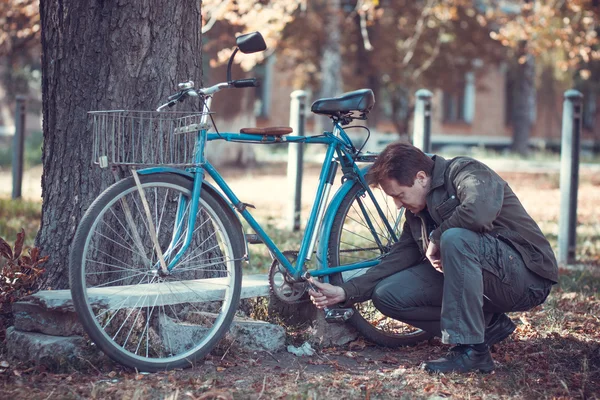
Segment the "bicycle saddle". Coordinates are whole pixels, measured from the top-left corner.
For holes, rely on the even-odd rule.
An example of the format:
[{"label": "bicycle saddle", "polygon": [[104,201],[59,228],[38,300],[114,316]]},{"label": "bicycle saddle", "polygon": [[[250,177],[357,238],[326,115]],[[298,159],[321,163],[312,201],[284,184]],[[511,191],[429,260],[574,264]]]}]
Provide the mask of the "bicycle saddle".
[{"label": "bicycle saddle", "polygon": [[325,98],[317,100],[312,104],[311,109],[312,112],[317,114],[332,115],[340,115],[347,114],[353,111],[358,111],[362,113],[367,113],[372,109],[375,103],[374,95],[372,89],[362,89],[350,92],[349,92],[333,98]]},{"label": "bicycle saddle", "polygon": [[280,126],[276,127],[252,128],[241,128],[240,133],[255,135],[272,136],[281,136],[289,134],[293,132],[293,130],[291,127],[287,127]]}]

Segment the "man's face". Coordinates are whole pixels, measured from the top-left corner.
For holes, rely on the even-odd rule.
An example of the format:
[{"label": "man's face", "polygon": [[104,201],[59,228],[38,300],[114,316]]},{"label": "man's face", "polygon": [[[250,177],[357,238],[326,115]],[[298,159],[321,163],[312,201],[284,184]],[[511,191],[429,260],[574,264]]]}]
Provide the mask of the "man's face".
[{"label": "man's face", "polygon": [[391,178],[385,180],[380,183],[380,185],[383,190],[388,196],[392,197],[398,209],[404,207],[415,215],[426,208],[426,197],[429,186],[429,179],[424,172],[420,171],[416,176],[414,184],[410,187],[400,185],[395,179]]}]

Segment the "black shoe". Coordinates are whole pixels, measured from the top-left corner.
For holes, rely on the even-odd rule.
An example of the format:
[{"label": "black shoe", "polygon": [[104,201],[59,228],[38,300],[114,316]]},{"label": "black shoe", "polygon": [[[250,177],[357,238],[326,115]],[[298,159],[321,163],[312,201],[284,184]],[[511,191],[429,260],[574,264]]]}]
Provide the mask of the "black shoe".
[{"label": "black shoe", "polygon": [[507,338],[516,329],[516,325],[512,321],[506,314],[499,314],[491,324],[486,328],[485,332],[484,343],[491,347],[496,344]]},{"label": "black shoe", "polygon": [[494,370],[494,362],[487,346],[484,351],[478,351],[471,345],[459,345],[452,348],[447,356],[439,359],[425,362],[424,369],[429,372],[443,373],[456,372],[470,372],[475,371],[486,372],[490,372]]}]

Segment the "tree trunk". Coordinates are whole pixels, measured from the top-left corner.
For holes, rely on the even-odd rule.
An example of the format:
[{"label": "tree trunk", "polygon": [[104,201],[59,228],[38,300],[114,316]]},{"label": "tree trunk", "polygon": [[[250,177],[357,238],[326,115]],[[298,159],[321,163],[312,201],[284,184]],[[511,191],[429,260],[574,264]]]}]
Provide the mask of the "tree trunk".
[{"label": "tree trunk", "polygon": [[68,256],[76,228],[84,212],[103,189],[112,183],[111,174],[91,166],[92,136],[86,113],[91,110],[129,109],[136,110],[153,110],[175,91],[177,83],[190,79],[201,82],[201,25],[200,2],[189,0],[171,2],[168,7],[149,0],[108,2],[89,0],[40,1],[42,32],[42,81],[44,146],[43,150],[42,205],[42,224],[35,243],[48,256],[46,286],[65,288],[68,284],[67,278]]},{"label": "tree trunk", "polygon": [[527,52],[526,43],[522,43],[515,66],[512,117],[513,139],[512,150],[524,156],[528,155],[529,149],[529,141],[533,124],[535,120],[536,110],[535,66],[535,61],[533,56]]},{"label": "tree trunk", "polygon": [[[342,15],[341,0],[327,0],[325,12],[326,18],[324,19],[326,24],[325,37],[325,41],[320,61],[321,79],[320,98],[333,97],[342,94],[343,88],[341,73],[342,60],[341,57],[341,21]],[[320,133],[324,130],[330,130],[331,126],[328,118],[320,116],[315,116],[315,133]]]}]

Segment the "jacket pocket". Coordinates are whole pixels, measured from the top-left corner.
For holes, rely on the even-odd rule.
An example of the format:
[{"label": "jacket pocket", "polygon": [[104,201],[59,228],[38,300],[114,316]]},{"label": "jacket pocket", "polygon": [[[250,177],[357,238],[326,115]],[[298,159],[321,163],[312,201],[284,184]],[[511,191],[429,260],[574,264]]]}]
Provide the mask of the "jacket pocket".
[{"label": "jacket pocket", "polygon": [[436,207],[436,210],[442,219],[445,220],[451,216],[455,209],[460,203],[459,199],[455,195],[451,195],[450,197]]}]

